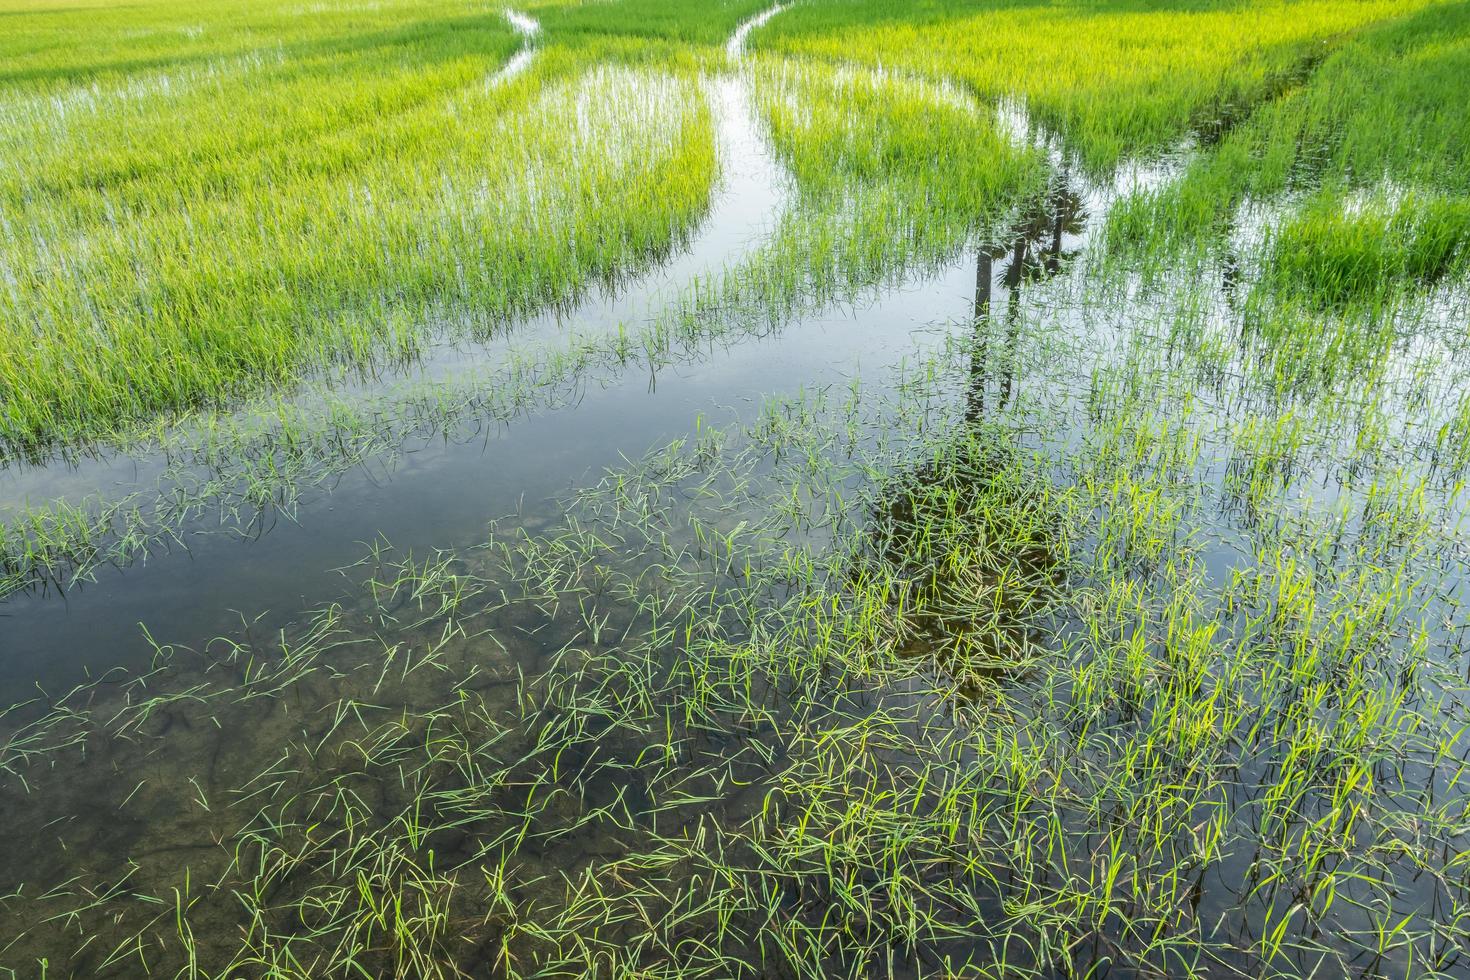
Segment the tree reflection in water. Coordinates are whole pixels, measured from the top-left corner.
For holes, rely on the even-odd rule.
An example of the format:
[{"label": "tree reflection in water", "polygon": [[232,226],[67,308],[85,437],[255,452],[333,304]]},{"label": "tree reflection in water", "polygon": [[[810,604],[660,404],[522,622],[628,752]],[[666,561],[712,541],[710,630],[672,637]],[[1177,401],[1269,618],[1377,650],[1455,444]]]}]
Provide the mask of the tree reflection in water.
[{"label": "tree reflection in water", "polygon": [[[927,659],[960,690],[975,698],[1003,678],[1021,670],[1040,647],[1043,626],[1061,583],[1061,561],[1056,549],[1061,513],[1050,486],[1029,453],[991,416],[1009,406],[1016,395],[1022,293],[1027,285],[1059,274],[1075,252],[1064,244],[1080,230],[1083,219],[1080,199],[1063,181],[1056,184],[1040,206],[1015,225],[1009,245],[981,247],[977,257],[973,344],[963,423],[927,456],[924,463],[895,477],[878,499],[870,555],[894,581],[891,604],[893,643],[901,655]],[[1004,313],[997,317],[993,308],[999,262],[998,279],[1006,293]],[[1004,334],[998,349],[995,340],[998,326]]]}]

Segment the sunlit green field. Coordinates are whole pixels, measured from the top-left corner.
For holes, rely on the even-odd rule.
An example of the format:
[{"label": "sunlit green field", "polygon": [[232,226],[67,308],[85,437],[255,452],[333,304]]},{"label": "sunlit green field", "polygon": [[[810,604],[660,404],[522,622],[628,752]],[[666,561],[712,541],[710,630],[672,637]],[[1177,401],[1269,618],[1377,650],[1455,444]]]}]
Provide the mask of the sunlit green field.
[{"label": "sunlit green field", "polygon": [[[536,0],[505,9],[454,2],[0,1],[0,634],[0,658],[28,683],[0,701],[0,977],[1455,977],[1470,974],[1470,525],[1470,4],[1462,0]],[[91,650],[63,684],[38,660],[58,602],[84,608],[155,574],[240,565],[239,594],[157,593],[102,624],[148,641],[148,664]],[[491,434],[549,425],[513,462],[557,485],[545,500],[469,482],[458,496],[513,501],[515,510],[457,515],[453,547],[398,512],[451,479],[412,462],[494,452]],[[303,609],[277,623],[248,590],[261,580],[300,584]],[[204,541],[263,537],[299,549],[206,558]],[[353,524],[329,513],[343,486],[387,473],[399,494],[342,498]],[[224,602],[240,625],[192,633],[183,607]],[[317,580],[334,534],[359,554],[323,593]],[[578,425],[617,462],[579,469]],[[797,358],[830,350],[830,373]]]}]

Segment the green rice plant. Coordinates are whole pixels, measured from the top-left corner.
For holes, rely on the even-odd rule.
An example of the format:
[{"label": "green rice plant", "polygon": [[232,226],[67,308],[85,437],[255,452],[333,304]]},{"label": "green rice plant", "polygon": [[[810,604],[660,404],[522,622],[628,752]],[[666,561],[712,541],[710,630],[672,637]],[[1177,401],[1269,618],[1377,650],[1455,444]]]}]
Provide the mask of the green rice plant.
[{"label": "green rice plant", "polygon": [[1470,248],[1470,200],[1454,197],[1408,193],[1393,202],[1372,198],[1344,214],[1338,194],[1320,194],[1269,234],[1267,246],[1267,287],[1310,306],[1340,311],[1349,306],[1366,306],[1375,311],[1391,306],[1403,290],[1421,290],[1464,275]]},{"label": "green rice plant", "polygon": [[[58,975],[339,976],[1154,976],[1457,975],[1467,937],[1465,745],[1465,344],[1454,293],[1463,263],[1452,116],[1430,113],[1406,126],[1441,138],[1378,169],[1344,64],[1398,65],[1380,46],[1455,51],[1451,5],[1320,4],[798,5],[751,36],[770,52],[733,61],[716,45],[752,7],[639,3],[537,8],[536,58],[517,76],[499,75],[514,38],[494,12],[431,23],[391,5],[367,21],[391,30],[364,51],[339,50],[344,20],[329,12],[320,49],[254,57],[243,41],[294,11],[215,6],[199,32],[186,9],[109,13],[91,39],[96,91],[73,90],[80,64],[18,32],[15,114],[57,168],[17,212],[92,227],[177,227],[161,200],[241,202],[254,176],[361,197],[362,230],[306,239],[186,294],[201,299],[322,250],[352,275],[288,281],[324,304],[298,319],[306,365],[419,351],[428,297],[448,289],[471,334],[501,323],[490,310],[535,310],[675,245],[707,205],[716,161],[697,71],[748,71],[762,125],[794,191],[770,238],[690,283],[650,323],[507,348],[460,376],[340,392],[336,376],[172,425],[119,422],[118,441],[168,454],[159,508],[149,495],[65,497],[13,515],[0,533],[8,582],[71,578],[209,513],[282,505],[323,474],[396,453],[407,439],[557,406],[563,389],[696,358],[820,308],[942,271],[964,277],[963,315],[917,341],[894,338],[896,367],[760,400],[724,426],[699,413],[682,434],[545,508],[493,523],[479,549],[368,548],[343,597],[266,636],[250,623],[192,648],[162,631],[151,671],[113,675],[0,717],[0,807],[22,848],[0,863],[0,970]],[[1094,172],[1198,130],[1204,143],[1179,180],[1215,230],[1246,200],[1221,163],[1328,84],[1350,111],[1310,145],[1357,147],[1284,167],[1311,195],[1198,256],[1179,249],[1156,282],[1106,255],[1111,189],[1078,175],[1054,142],[1011,139],[990,101],[1016,96]],[[199,119],[241,88],[223,75],[280,69],[243,119],[276,113],[297,142],[253,156],[218,129],[154,156],[125,133],[127,120]],[[362,58],[362,149],[294,101]],[[417,239],[424,218],[466,203],[448,192],[476,186],[531,224]],[[101,100],[124,121],[74,170],[52,91],[69,113]],[[133,68],[97,53],[113,44],[139,58],[192,52],[212,68],[123,86]],[[27,238],[26,267],[131,238]],[[1251,165],[1251,193],[1280,194],[1285,137]],[[457,100],[485,116],[441,134],[446,76]],[[517,143],[482,159],[457,144],[471,132]],[[113,43],[108,33],[146,14],[161,33]],[[313,141],[325,147],[309,180],[288,166]],[[1015,50],[1013,83],[1001,77],[1000,42]],[[454,56],[413,84],[436,48]],[[365,151],[411,135],[396,158]],[[474,57],[480,29],[499,55]]]},{"label": "green rice plant", "polygon": [[1420,4],[1287,2],[1283,3],[1188,3],[1156,8],[1101,3],[1033,4],[928,2],[918,5],[881,0],[854,3],[831,0],[803,5],[774,23],[763,43],[785,53],[832,62],[849,61],[917,72],[933,79],[952,79],[990,102],[1018,97],[1032,117],[1062,136],[1091,170],[1107,171],[1129,156],[1163,150],[1193,130],[1217,128],[1278,87],[1304,61],[1319,58],[1322,45],[1362,26],[1419,9]]},{"label": "green rice plant", "polygon": [[[573,54],[546,52],[531,69],[540,92],[533,97],[529,76],[494,85],[496,58],[513,44],[514,33],[496,16],[484,28],[499,40],[487,48],[449,22],[426,21],[380,50],[287,54],[257,70],[251,62],[222,66],[199,87],[169,82],[162,96],[141,98],[139,117],[87,107],[67,129],[7,142],[4,153],[27,161],[7,174],[45,173],[48,185],[15,176],[2,192],[11,205],[0,241],[1,307],[11,331],[0,364],[0,434],[17,449],[95,434],[166,411],[222,402],[244,384],[290,380],[331,363],[413,355],[430,307],[456,306],[493,323],[566,298],[592,281],[607,280],[674,244],[706,206],[715,168],[708,112],[680,78],[589,66]],[[201,136],[200,146],[163,137],[174,128]],[[343,70],[373,78],[371,85],[342,84]]]},{"label": "green rice plant", "polygon": [[[1109,234],[1121,251],[1162,254],[1201,240],[1210,245],[1235,221],[1242,201],[1268,202],[1288,189],[1316,190],[1318,214],[1344,205],[1345,196],[1388,180],[1395,186],[1418,190],[1413,196],[1426,211],[1423,246],[1428,253],[1444,249],[1433,242],[1447,234],[1454,238],[1460,206],[1453,198],[1464,193],[1464,162],[1467,143],[1463,117],[1455,108],[1463,97],[1469,53],[1464,43],[1466,11],[1460,4],[1433,4],[1360,30],[1325,57],[1309,78],[1260,107],[1217,144],[1192,161],[1177,184],[1140,193],[1111,216]],[[1345,226],[1330,236],[1342,247],[1350,233]],[[1396,259],[1374,257],[1371,262],[1392,264]],[[1375,234],[1363,227],[1363,244]]]}]

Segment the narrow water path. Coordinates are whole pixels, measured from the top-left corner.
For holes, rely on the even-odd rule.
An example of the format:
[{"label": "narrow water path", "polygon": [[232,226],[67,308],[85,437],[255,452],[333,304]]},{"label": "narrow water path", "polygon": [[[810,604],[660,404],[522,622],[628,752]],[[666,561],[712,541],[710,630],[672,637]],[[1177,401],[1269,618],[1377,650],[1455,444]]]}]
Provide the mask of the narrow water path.
[{"label": "narrow water path", "polygon": [[727,55],[734,61],[738,62],[744,55],[751,34],[763,26],[789,6],[785,3],[777,3],[739,25],[726,44]]},{"label": "narrow water path", "polygon": [[522,47],[502,68],[491,77],[489,84],[494,85],[503,84],[523,73],[531,64],[536,53],[535,40],[541,29],[540,23],[533,18],[521,12],[507,8],[503,13],[504,19],[522,36]]},{"label": "narrow water path", "polygon": [[[739,67],[740,53],[751,30],[785,8],[780,5],[743,24],[726,47],[732,53],[733,70],[705,78],[701,84],[712,116],[721,171],[707,212],[685,242],[668,259],[612,285],[594,286],[568,308],[550,309],[517,324],[511,334],[518,344],[533,340],[551,340],[573,331],[582,334],[614,334],[621,328],[634,328],[650,321],[700,278],[716,275],[756,249],[767,238],[791,199],[790,180],[758,129],[749,76]],[[442,356],[444,363],[462,364],[463,353],[455,351]]]}]

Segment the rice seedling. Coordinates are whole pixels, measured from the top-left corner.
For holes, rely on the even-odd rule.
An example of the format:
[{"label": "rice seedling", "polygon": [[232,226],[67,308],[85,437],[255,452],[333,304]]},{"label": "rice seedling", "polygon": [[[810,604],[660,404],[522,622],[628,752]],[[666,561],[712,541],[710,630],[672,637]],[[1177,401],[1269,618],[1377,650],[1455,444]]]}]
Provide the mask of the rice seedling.
[{"label": "rice seedling", "polygon": [[[1464,8],[1456,4],[1435,5],[1412,14],[1362,29],[1329,53],[1307,79],[1284,89],[1191,163],[1178,184],[1143,194],[1117,213],[1110,231],[1124,251],[1163,252],[1186,247],[1202,237],[1208,247],[1235,225],[1258,224],[1262,219],[1239,213],[1245,204],[1268,208],[1286,190],[1314,196],[1285,237],[1297,239],[1296,248],[1324,251],[1315,261],[1330,264],[1332,251],[1346,248],[1354,237],[1373,258],[1352,273],[1337,272],[1349,290],[1369,290],[1376,264],[1400,261],[1391,252],[1420,250],[1443,273],[1458,236],[1457,201],[1463,190],[1464,121],[1452,109],[1465,83]],[[1372,231],[1372,214],[1393,210],[1369,201],[1356,221],[1309,231],[1313,213],[1345,208],[1358,191],[1380,191],[1385,180],[1401,194],[1422,196],[1423,218],[1403,216],[1393,234]],[[1411,278],[1422,276],[1422,270],[1408,270]],[[1423,242],[1399,244],[1422,235]]]},{"label": "rice seedling", "polygon": [[[622,462],[486,525],[466,548],[376,539],[343,574],[346,590],[286,624],[191,637],[150,621],[150,669],[114,672],[0,714],[0,805],[19,847],[0,860],[0,969],[13,976],[1453,976],[1465,971],[1466,919],[1466,397],[1462,117],[1453,113],[1464,6],[1442,3],[959,4],[537,3],[512,14],[447,5],[302,8],[205,6],[53,13],[80,31],[75,54],[50,46],[41,8],[17,4],[0,99],[8,120],[0,267],[14,343],[0,346],[8,453],[92,438],[151,464],[134,484],[7,505],[0,533],[0,590],[67,589],[209,523],[239,532],[272,511],[312,519],[306,498],[349,470],[411,456],[421,442],[581,410],[582,391],[673,368],[716,375],[741,353],[913,283],[960,291],[928,333],[884,336],[890,356],[727,407],[706,405],[656,440],[614,432]],[[728,183],[719,94],[735,85],[784,187],[751,237],[664,282],[646,316],[616,305],[624,277],[677,267]],[[608,315],[517,340],[525,319],[574,301]]]},{"label": "rice seedling", "polygon": [[[437,17],[425,10],[423,20],[397,23],[381,46],[333,51],[331,41],[284,52],[267,30],[259,49],[277,52],[269,63],[220,65],[196,84],[169,81],[164,98],[141,98],[131,114],[92,104],[58,129],[44,97],[18,91],[7,113],[28,124],[7,131],[4,319],[13,333],[5,341],[3,436],[16,450],[91,435],[165,411],[221,401],[245,382],[295,379],[315,365],[413,353],[413,318],[451,298],[491,323],[567,296],[591,280],[607,279],[675,242],[706,205],[714,167],[707,114],[676,78],[638,75],[547,51],[524,76],[499,85],[497,72],[517,43],[511,27],[498,16]],[[160,134],[196,133],[182,143]]]},{"label": "rice seedling", "polygon": [[911,70],[932,78],[952,79],[988,101],[1021,98],[1031,116],[1063,135],[1089,167],[1104,173],[1130,156],[1159,152],[1193,131],[1220,127],[1226,120],[1241,116],[1340,35],[1422,6],[1366,3],[1183,3],[1160,9],[1102,3],[1056,5],[925,3],[919,9],[889,0],[866,0],[862,3],[820,2],[805,5],[771,26],[773,48],[825,61],[849,61]]}]

